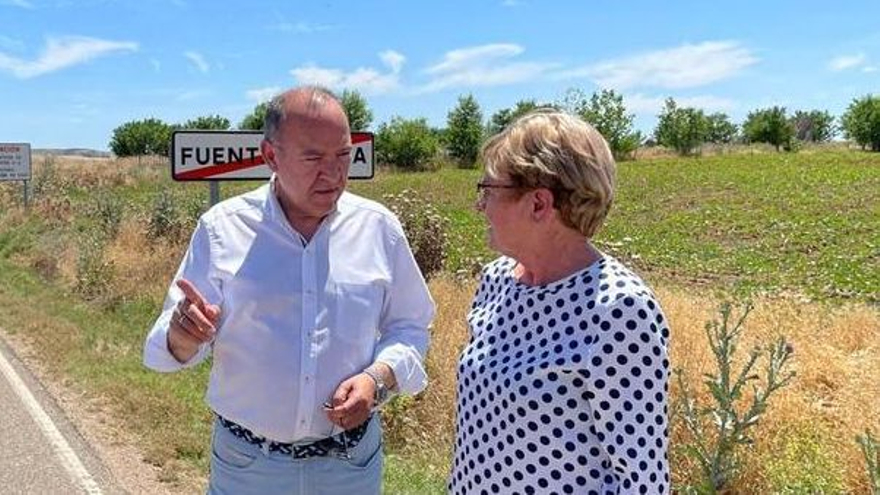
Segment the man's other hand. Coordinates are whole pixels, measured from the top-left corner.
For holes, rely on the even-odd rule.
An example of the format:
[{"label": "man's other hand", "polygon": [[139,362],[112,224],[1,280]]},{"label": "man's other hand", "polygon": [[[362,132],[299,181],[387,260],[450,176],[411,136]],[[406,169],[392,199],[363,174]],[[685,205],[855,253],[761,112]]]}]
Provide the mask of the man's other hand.
[{"label": "man's other hand", "polygon": [[369,417],[374,404],[375,390],[375,382],[370,376],[364,373],[359,373],[342,382],[337,389],[330,401],[331,408],[327,408],[327,414],[330,421],[345,430],[349,430],[358,426],[365,422]]}]

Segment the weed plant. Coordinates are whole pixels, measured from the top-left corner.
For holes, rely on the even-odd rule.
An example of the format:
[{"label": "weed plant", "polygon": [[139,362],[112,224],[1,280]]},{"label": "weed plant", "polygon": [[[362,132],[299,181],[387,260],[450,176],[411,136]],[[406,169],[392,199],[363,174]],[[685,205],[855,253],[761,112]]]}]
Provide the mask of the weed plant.
[{"label": "weed plant", "polygon": [[738,342],[744,329],[743,324],[753,306],[747,302],[738,319],[732,319],[732,304],[723,302],[720,309],[721,321],[714,320],[706,324],[706,333],[718,372],[706,374],[704,382],[710,393],[712,404],[705,406],[698,406],[681,369],[676,370],[680,394],[677,410],[692,436],[692,442],[684,447],[686,454],[698,461],[701,471],[701,481],[698,485],[682,487],[684,492],[713,494],[729,485],[736,475],[739,467],[739,447],[752,445],[753,441],[750,431],[759,421],[769,404],[770,397],[793,379],[795,373],[785,370],[794,349],[783,338],[779,338],[770,348],[762,386],[753,385],[750,404],[745,394],[747,385],[761,379],[752,369],[764,352],[759,348],[752,349],[746,362],[738,372],[733,367]]}]

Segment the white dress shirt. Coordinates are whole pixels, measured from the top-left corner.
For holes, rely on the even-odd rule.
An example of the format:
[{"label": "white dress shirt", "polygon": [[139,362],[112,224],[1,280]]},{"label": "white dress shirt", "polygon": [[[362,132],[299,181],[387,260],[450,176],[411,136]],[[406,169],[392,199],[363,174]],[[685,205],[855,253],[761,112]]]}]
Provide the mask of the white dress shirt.
[{"label": "white dress shirt", "polygon": [[270,439],[282,442],[306,442],[337,433],[322,407],[342,382],[378,360],[392,367],[400,392],[413,394],[423,390],[427,381],[422,362],[429,340],[428,327],[434,315],[434,304],[397,218],[382,205],[346,192],[337,203],[336,210],[326,217],[309,243],[290,226],[275,195],[272,182],[256,190],[220,203],[202,215],[174,280],[185,278],[192,282],[209,302],[222,308],[215,338],[186,363],[180,364],[167,349],[167,334],[173,310],[183,294],[172,281],[163,309],[145,342],[144,365],[158,371],[169,372],[196,365],[212,352],[213,360],[206,400],[215,412]]}]

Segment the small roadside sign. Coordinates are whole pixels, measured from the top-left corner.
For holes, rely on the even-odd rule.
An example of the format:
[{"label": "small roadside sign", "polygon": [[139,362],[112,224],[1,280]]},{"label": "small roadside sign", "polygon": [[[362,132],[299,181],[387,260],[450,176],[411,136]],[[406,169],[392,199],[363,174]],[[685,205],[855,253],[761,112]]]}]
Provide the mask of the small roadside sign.
[{"label": "small roadside sign", "polygon": [[0,181],[27,181],[31,179],[31,149],[29,143],[0,143]]},{"label": "small roadside sign", "polygon": [[[171,158],[172,176],[175,181],[260,180],[270,179],[272,172],[261,155],[260,145],[263,135],[261,131],[200,131],[181,130],[173,132]],[[374,175],[374,159],[373,134],[366,132],[353,132],[351,136],[352,140],[351,166],[349,170],[349,179],[371,179]]]}]

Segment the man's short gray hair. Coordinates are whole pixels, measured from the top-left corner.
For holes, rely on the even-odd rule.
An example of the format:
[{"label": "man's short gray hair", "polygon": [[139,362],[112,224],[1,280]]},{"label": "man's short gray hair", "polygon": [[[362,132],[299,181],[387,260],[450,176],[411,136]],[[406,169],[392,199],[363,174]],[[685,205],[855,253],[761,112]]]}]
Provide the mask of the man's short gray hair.
[{"label": "man's short gray hair", "polygon": [[331,100],[342,106],[340,99],[333,92],[326,88],[315,85],[308,85],[283,92],[275,96],[269,101],[264,121],[263,129],[264,137],[267,141],[274,142],[283,123],[288,117],[287,113],[288,109],[286,104],[287,98],[297,96],[308,98],[308,102],[306,106],[306,112],[311,113],[316,111],[321,108]]}]

